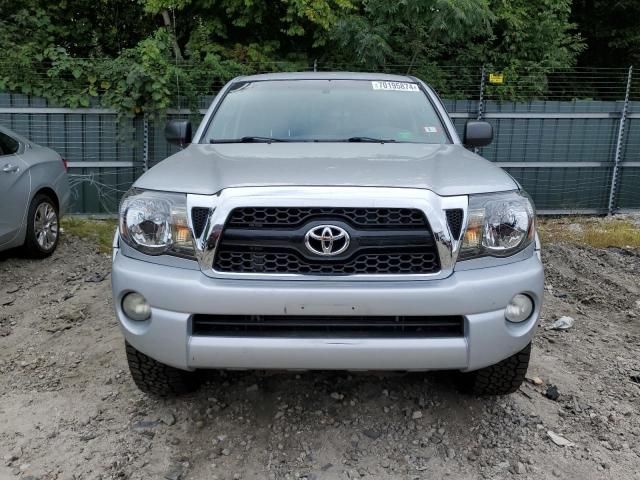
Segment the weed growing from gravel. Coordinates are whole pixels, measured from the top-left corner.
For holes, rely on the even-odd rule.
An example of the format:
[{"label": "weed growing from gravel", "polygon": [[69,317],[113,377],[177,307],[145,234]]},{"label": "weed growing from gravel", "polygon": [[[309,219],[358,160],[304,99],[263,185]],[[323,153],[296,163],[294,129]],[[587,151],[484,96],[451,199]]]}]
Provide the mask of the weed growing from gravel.
[{"label": "weed growing from gravel", "polygon": [[640,248],[640,219],[625,216],[604,218],[590,217],[578,217],[544,218],[538,220],[538,229],[542,242],[564,242],[579,245],[587,245],[598,248],[617,247],[617,248],[636,249]]},{"label": "weed growing from gravel", "polygon": [[107,253],[111,251],[114,233],[117,226],[117,221],[112,219],[105,220],[87,219],[69,216],[62,219],[61,225],[65,234],[72,235],[84,240],[91,240],[96,242],[100,253]]}]

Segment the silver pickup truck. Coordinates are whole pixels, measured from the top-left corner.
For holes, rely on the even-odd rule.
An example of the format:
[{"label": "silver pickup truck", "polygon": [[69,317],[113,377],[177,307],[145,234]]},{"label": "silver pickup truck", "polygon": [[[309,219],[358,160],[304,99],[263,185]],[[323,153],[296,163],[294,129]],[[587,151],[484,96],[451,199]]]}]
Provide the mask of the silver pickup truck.
[{"label": "silver pickup truck", "polygon": [[112,286],[116,314],[123,331],[131,374],[140,390],[159,395],[179,394],[197,388],[203,369],[238,369],[453,370],[463,390],[476,394],[506,394],[517,390],[524,379],[542,303],[543,276],[532,201],[515,180],[501,169],[467,149],[490,144],[494,132],[487,122],[468,121],[461,141],[440,99],[430,87],[414,77],[357,73],[285,73],[234,78],[217,95],[194,135],[188,121],[172,121],[166,127],[167,140],[185,147],[141,176],[121,201],[119,229],[114,240]]}]

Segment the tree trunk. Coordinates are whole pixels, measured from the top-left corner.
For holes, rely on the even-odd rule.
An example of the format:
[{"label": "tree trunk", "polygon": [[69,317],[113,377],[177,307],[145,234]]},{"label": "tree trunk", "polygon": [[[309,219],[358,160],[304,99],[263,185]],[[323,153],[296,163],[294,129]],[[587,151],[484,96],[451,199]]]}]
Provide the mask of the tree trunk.
[{"label": "tree trunk", "polygon": [[166,9],[162,11],[162,15],[165,27],[170,34],[172,39],[173,47],[175,56],[177,60],[181,61],[183,59],[180,48],[178,44],[177,39],[175,33],[175,29],[172,25],[169,13]]}]

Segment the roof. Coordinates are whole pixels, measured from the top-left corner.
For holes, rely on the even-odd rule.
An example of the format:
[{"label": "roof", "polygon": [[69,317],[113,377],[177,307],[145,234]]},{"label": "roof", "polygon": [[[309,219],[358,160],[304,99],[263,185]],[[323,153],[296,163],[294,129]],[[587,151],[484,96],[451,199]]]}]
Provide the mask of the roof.
[{"label": "roof", "polygon": [[238,77],[235,81],[257,81],[280,80],[371,80],[392,81],[415,82],[415,79],[407,76],[381,73],[351,72],[283,72],[281,73],[269,73]]}]

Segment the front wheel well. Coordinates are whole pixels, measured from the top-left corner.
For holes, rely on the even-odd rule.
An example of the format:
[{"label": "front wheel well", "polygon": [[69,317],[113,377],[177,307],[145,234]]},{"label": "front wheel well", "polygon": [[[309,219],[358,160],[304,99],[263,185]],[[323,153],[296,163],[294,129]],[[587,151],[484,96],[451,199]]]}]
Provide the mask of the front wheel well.
[{"label": "front wheel well", "polygon": [[48,196],[53,202],[57,210],[59,211],[60,207],[59,200],[57,195],[54,190],[48,187],[44,187],[37,190],[33,196],[34,199],[37,195],[42,194]]}]

